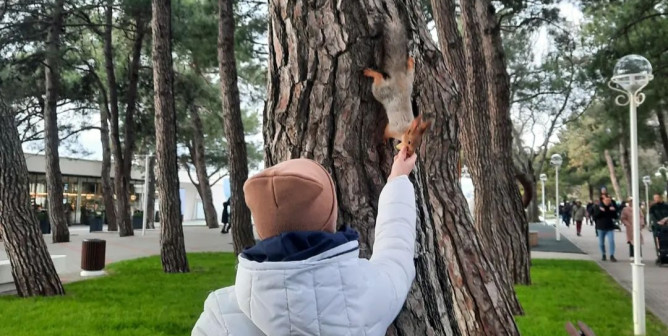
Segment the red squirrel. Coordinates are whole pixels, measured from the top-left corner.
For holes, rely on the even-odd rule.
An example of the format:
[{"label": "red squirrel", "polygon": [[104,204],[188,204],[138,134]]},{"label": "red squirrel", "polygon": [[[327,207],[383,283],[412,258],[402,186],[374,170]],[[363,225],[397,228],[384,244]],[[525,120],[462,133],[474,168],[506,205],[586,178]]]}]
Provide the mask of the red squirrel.
[{"label": "red squirrel", "polygon": [[411,103],[414,77],[415,63],[414,59],[408,55],[408,40],[406,31],[398,18],[394,18],[387,21],[384,36],[385,53],[386,57],[384,67],[387,75],[368,68],[364,70],[364,75],[373,78],[372,93],[376,100],[382,104],[388,117],[388,123],[385,129],[383,137],[385,144],[390,137],[401,141],[397,148],[407,147],[408,155],[412,155],[420,146],[423,135],[431,125],[431,121],[423,122],[421,114],[414,118]]}]

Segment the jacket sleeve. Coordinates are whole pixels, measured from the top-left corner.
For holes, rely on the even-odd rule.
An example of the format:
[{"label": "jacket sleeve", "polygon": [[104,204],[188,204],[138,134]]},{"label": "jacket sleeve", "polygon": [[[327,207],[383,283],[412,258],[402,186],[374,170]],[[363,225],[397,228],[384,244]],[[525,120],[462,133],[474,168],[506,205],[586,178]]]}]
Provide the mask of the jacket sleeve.
[{"label": "jacket sleeve", "polygon": [[389,314],[381,317],[383,323],[389,326],[399,313],[405,301],[415,276],[415,269],[414,260],[416,237],[416,212],[414,187],[407,176],[400,176],[393,179],[385,186],[380,196],[375,231],[375,239],[373,247],[373,253],[369,261],[379,276],[376,290],[389,302],[376,302],[378,308],[387,303]]},{"label": "jacket sleeve", "polygon": [[190,336],[264,336],[264,335],[239,308],[233,286],[217,290],[210,294],[204,302],[204,310],[195,325]]}]

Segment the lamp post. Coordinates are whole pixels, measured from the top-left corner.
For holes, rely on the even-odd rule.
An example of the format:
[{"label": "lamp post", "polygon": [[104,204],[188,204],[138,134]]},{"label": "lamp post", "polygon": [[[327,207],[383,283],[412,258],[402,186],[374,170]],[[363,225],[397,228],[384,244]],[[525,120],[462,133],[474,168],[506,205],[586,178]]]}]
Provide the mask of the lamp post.
[{"label": "lamp post", "polygon": [[648,60],[639,55],[627,55],[618,60],[613,71],[613,76],[608,84],[610,88],[621,93],[615,98],[615,103],[620,106],[629,105],[630,117],[631,168],[632,172],[633,231],[634,243],[634,261],[632,265],[633,287],[633,305],[634,335],[645,335],[645,309],[644,286],[644,272],[640,252],[640,223],[638,223],[639,215],[639,186],[637,128],[637,116],[636,107],[644,102],[646,96],[639,91],[646,86],[653,78],[651,65]]},{"label": "lamp post", "polygon": [[651,183],[651,177],[649,176],[644,176],[642,180],[644,184],[645,188],[646,200],[645,216],[646,222],[647,227],[649,227],[649,190],[649,186]]},{"label": "lamp post", "polygon": [[555,197],[556,201],[555,206],[556,219],[555,224],[555,228],[556,240],[560,242],[559,221],[559,167],[563,164],[563,160],[560,154],[555,154],[551,156],[550,164],[555,167]]},{"label": "lamp post", "polygon": [[545,183],[547,180],[547,175],[543,173],[544,174],[540,174],[540,179],[542,187],[542,207],[543,217],[543,221],[547,226],[546,216],[547,208],[546,210],[545,199]]}]

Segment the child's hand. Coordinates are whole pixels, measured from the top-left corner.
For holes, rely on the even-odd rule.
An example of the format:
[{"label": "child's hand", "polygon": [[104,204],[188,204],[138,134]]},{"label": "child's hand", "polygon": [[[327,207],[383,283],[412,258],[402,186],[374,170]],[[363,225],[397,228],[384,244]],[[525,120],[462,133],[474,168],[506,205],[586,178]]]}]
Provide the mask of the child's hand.
[{"label": "child's hand", "polygon": [[414,152],[410,158],[407,154],[407,147],[404,146],[400,151],[394,158],[394,162],[392,168],[388,181],[396,177],[410,174],[414,167],[416,162],[417,156]]}]

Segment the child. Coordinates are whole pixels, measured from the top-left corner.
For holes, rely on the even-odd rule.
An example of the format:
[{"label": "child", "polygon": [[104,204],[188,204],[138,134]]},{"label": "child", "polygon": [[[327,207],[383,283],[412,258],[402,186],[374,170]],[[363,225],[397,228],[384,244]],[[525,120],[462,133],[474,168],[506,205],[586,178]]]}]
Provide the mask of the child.
[{"label": "child", "polygon": [[326,170],[314,161],[303,159],[290,160],[267,169],[249,179],[244,186],[245,197],[252,214],[260,242],[240,254],[235,286],[220,289],[209,295],[204,305],[204,310],[192,331],[193,335],[383,335],[401,310],[415,276],[414,258],[416,213],[414,189],[407,175],[412,171],[416,160],[415,154],[409,157],[405,146],[395,158],[391,173],[379,199],[373,253],[369,260],[359,258],[358,233],[347,227],[336,230],[338,208],[334,184]]}]

